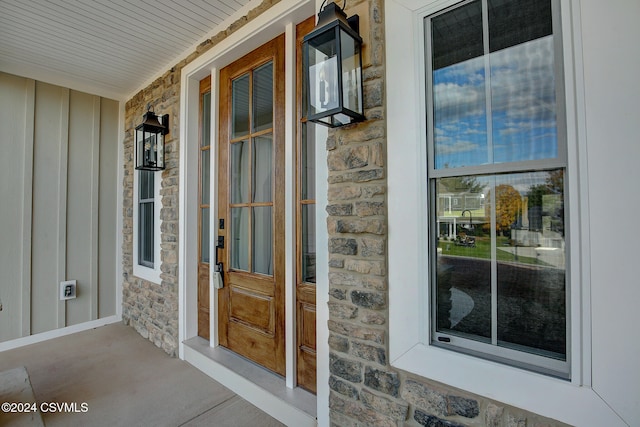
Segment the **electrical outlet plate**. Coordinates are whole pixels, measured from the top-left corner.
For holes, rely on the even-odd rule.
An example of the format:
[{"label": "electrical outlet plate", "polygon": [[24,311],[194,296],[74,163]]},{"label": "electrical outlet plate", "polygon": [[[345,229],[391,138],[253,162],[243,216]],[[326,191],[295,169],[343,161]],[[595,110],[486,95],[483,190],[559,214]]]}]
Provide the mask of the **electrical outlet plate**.
[{"label": "electrical outlet plate", "polygon": [[77,284],[77,280],[70,280],[66,281],[60,282],[60,300],[62,301],[76,298]]}]

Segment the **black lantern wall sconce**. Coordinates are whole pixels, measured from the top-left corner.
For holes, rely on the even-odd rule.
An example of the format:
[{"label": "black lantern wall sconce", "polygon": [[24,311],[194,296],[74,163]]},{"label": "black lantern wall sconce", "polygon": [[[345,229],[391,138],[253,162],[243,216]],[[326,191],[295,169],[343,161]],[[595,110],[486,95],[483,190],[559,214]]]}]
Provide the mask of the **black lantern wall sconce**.
[{"label": "black lantern wall sconce", "polygon": [[316,27],[303,38],[303,73],[307,102],[307,120],[331,127],[337,127],[365,120],[363,113],[362,64],[361,52],[362,40],[359,34],[359,16],[355,15],[347,19],[344,9],[332,2],[321,8]]},{"label": "black lantern wall sconce", "polygon": [[164,153],[164,137],[169,131],[169,115],[158,116],[152,111],[149,105],[147,111],[144,115],[142,124],[136,126],[136,150],[135,169],[139,170],[156,171],[165,170]]}]

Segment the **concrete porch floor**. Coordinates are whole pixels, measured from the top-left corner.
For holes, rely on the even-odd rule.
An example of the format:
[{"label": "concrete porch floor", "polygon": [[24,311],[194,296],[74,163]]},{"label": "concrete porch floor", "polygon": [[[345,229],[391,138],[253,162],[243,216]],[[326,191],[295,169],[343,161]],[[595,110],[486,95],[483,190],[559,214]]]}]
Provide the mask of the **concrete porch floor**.
[{"label": "concrete porch floor", "polygon": [[118,323],[11,350],[0,352],[0,372],[24,366],[28,372],[37,404],[48,402],[87,404],[88,410],[84,413],[41,413],[45,426],[221,426],[238,427],[249,426],[274,427],[283,425],[184,361],[170,357],[150,342],[142,338],[131,328]]}]

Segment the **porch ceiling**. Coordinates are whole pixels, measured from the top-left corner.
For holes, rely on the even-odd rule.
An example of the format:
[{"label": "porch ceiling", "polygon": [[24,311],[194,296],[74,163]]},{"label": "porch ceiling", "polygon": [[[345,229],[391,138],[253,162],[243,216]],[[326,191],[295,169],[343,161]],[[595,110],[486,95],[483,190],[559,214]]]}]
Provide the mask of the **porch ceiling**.
[{"label": "porch ceiling", "polygon": [[124,99],[160,73],[172,66],[189,53],[201,42],[226,27],[244,13],[249,0],[20,0],[0,0],[0,71],[16,74],[120,100]]}]

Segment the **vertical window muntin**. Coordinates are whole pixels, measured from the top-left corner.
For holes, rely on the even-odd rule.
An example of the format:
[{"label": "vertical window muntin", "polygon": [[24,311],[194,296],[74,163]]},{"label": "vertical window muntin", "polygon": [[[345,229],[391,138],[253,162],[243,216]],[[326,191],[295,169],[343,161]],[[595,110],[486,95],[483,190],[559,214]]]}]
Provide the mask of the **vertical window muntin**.
[{"label": "vertical window muntin", "polygon": [[154,220],[155,214],[154,210],[155,184],[155,173],[152,171],[144,171],[139,171],[138,188],[138,264],[145,267],[154,268],[154,251],[155,253],[154,236]]},{"label": "vertical window muntin", "polygon": [[[560,187],[545,183],[543,177],[559,174],[566,178],[566,136],[564,91],[561,53],[562,49],[559,22],[560,3],[554,0],[548,6],[548,15],[552,17],[552,23],[544,22],[544,18],[535,18],[535,27],[519,41],[510,44],[505,31],[496,31],[501,37],[496,43],[492,38],[492,28],[488,25],[491,20],[496,21],[498,7],[511,7],[521,16],[513,17],[513,9],[510,16],[515,22],[512,26],[520,28],[528,18],[518,10],[517,2],[475,0],[462,3],[425,18],[425,62],[427,90],[427,139],[428,153],[427,158],[429,186],[429,240],[431,272],[431,341],[435,345],[455,348],[460,351],[565,378],[570,377],[569,362],[569,310],[567,305],[569,300],[568,270],[563,261],[568,258],[565,244],[569,241],[565,233],[568,208],[565,203],[568,199],[566,180],[562,180]],[[490,216],[482,219],[488,223],[483,226],[491,232],[491,243],[485,254],[490,256],[488,269],[491,305],[488,330],[484,331],[485,338],[477,334],[467,334],[448,330],[442,327],[442,313],[438,313],[438,304],[441,312],[443,297],[438,280],[444,269],[438,267],[447,245],[441,240],[443,227],[437,211],[448,203],[450,209],[452,201],[447,199],[440,189],[446,180],[479,180],[483,182],[482,189],[475,196],[487,197],[506,187],[502,181],[510,177],[516,180],[531,176],[529,191],[539,192],[545,187],[549,192],[560,191],[562,210],[553,214],[555,223],[559,214],[561,225],[555,224],[556,229],[561,229],[561,256],[562,260],[561,279],[555,280],[563,286],[561,307],[565,311],[555,325],[556,335],[561,335],[560,344],[556,343],[552,348],[559,351],[548,351],[544,349],[534,349],[501,339],[505,337],[504,331],[498,329],[499,318],[505,319],[505,311],[497,301],[505,299],[498,290],[498,284],[502,284],[500,277],[505,277],[506,264],[503,253],[506,248],[498,246],[497,235],[505,232],[496,230],[501,218],[496,218],[496,208],[488,209]],[[459,67],[465,62],[450,58],[444,61],[445,66],[433,59],[434,55],[446,51],[432,43],[438,28],[434,21],[450,12],[454,14],[464,9],[482,12],[482,31],[467,24],[461,32],[482,34],[481,41],[471,40],[476,46],[461,55],[467,62],[479,63],[478,69],[483,73],[483,90],[478,90],[477,110],[484,110],[484,121],[480,121],[480,130],[486,132],[481,161],[477,153],[460,156],[457,163],[443,160],[448,147],[437,140],[447,135],[437,126],[442,124],[442,104],[437,98],[438,72],[446,66]],[[547,83],[545,90],[535,95],[548,95],[550,89],[555,98],[552,113],[554,121],[554,133],[541,150],[535,144],[535,120],[521,113],[522,119],[530,119],[531,129],[528,149],[518,151],[506,146],[507,151],[499,152],[505,148],[501,142],[499,132],[506,133],[497,112],[501,107],[500,103],[510,102],[508,97],[500,96],[499,89],[510,91],[510,87],[495,89],[490,85],[501,78],[491,67],[492,63],[510,67],[509,61],[499,57],[513,54],[507,50],[516,47],[512,50],[531,49],[531,44],[545,44],[551,56],[539,60],[547,74],[551,73],[551,89]],[[449,240],[449,247],[474,249],[470,245],[478,246],[478,237],[464,241],[459,241],[454,228],[455,240]],[[479,224],[475,223],[480,219],[476,209],[467,210],[464,217],[460,217],[461,208],[458,212],[458,221],[469,222],[476,211],[474,225],[464,225],[474,231]],[[535,73],[521,75],[530,92],[538,89],[535,85],[527,83]],[[520,211],[520,222],[514,221],[516,233],[522,235],[523,215]],[[542,2],[528,2],[525,7],[543,9],[547,8]],[[463,85],[452,85],[453,93],[440,92],[455,99],[456,91]],[[555,195],[546,193],[547,205],[552,206]],[[516,243],[515,247],[521,251],[534,251],[533,247],[523,248]],[[530,107],[533,112],[537,106],[524,104],[524,108]],[[466,43],[465,37],[459,37],[458,42]],[[551,34],[539,37],[545,30]],[[562,331],[557,331],[559,323],[563,326]],[[460,107],[452,103],[450,107],[454,109]],[[527,142],[527,134],[521,140]],[[453,110],[445,113],[460,113]],[[523,185],[518,184],[517,188],[522,189]],[[465,197],[463,190],[459,196]],[[547,267],[551,272],[555,267]],[[461,14],[467,17],[474,14]],[[461,146],[451,150],[465,148]],[[519,261],[524,259],[521,253]],[[528,200],[526,194],[523,199]]]}]

